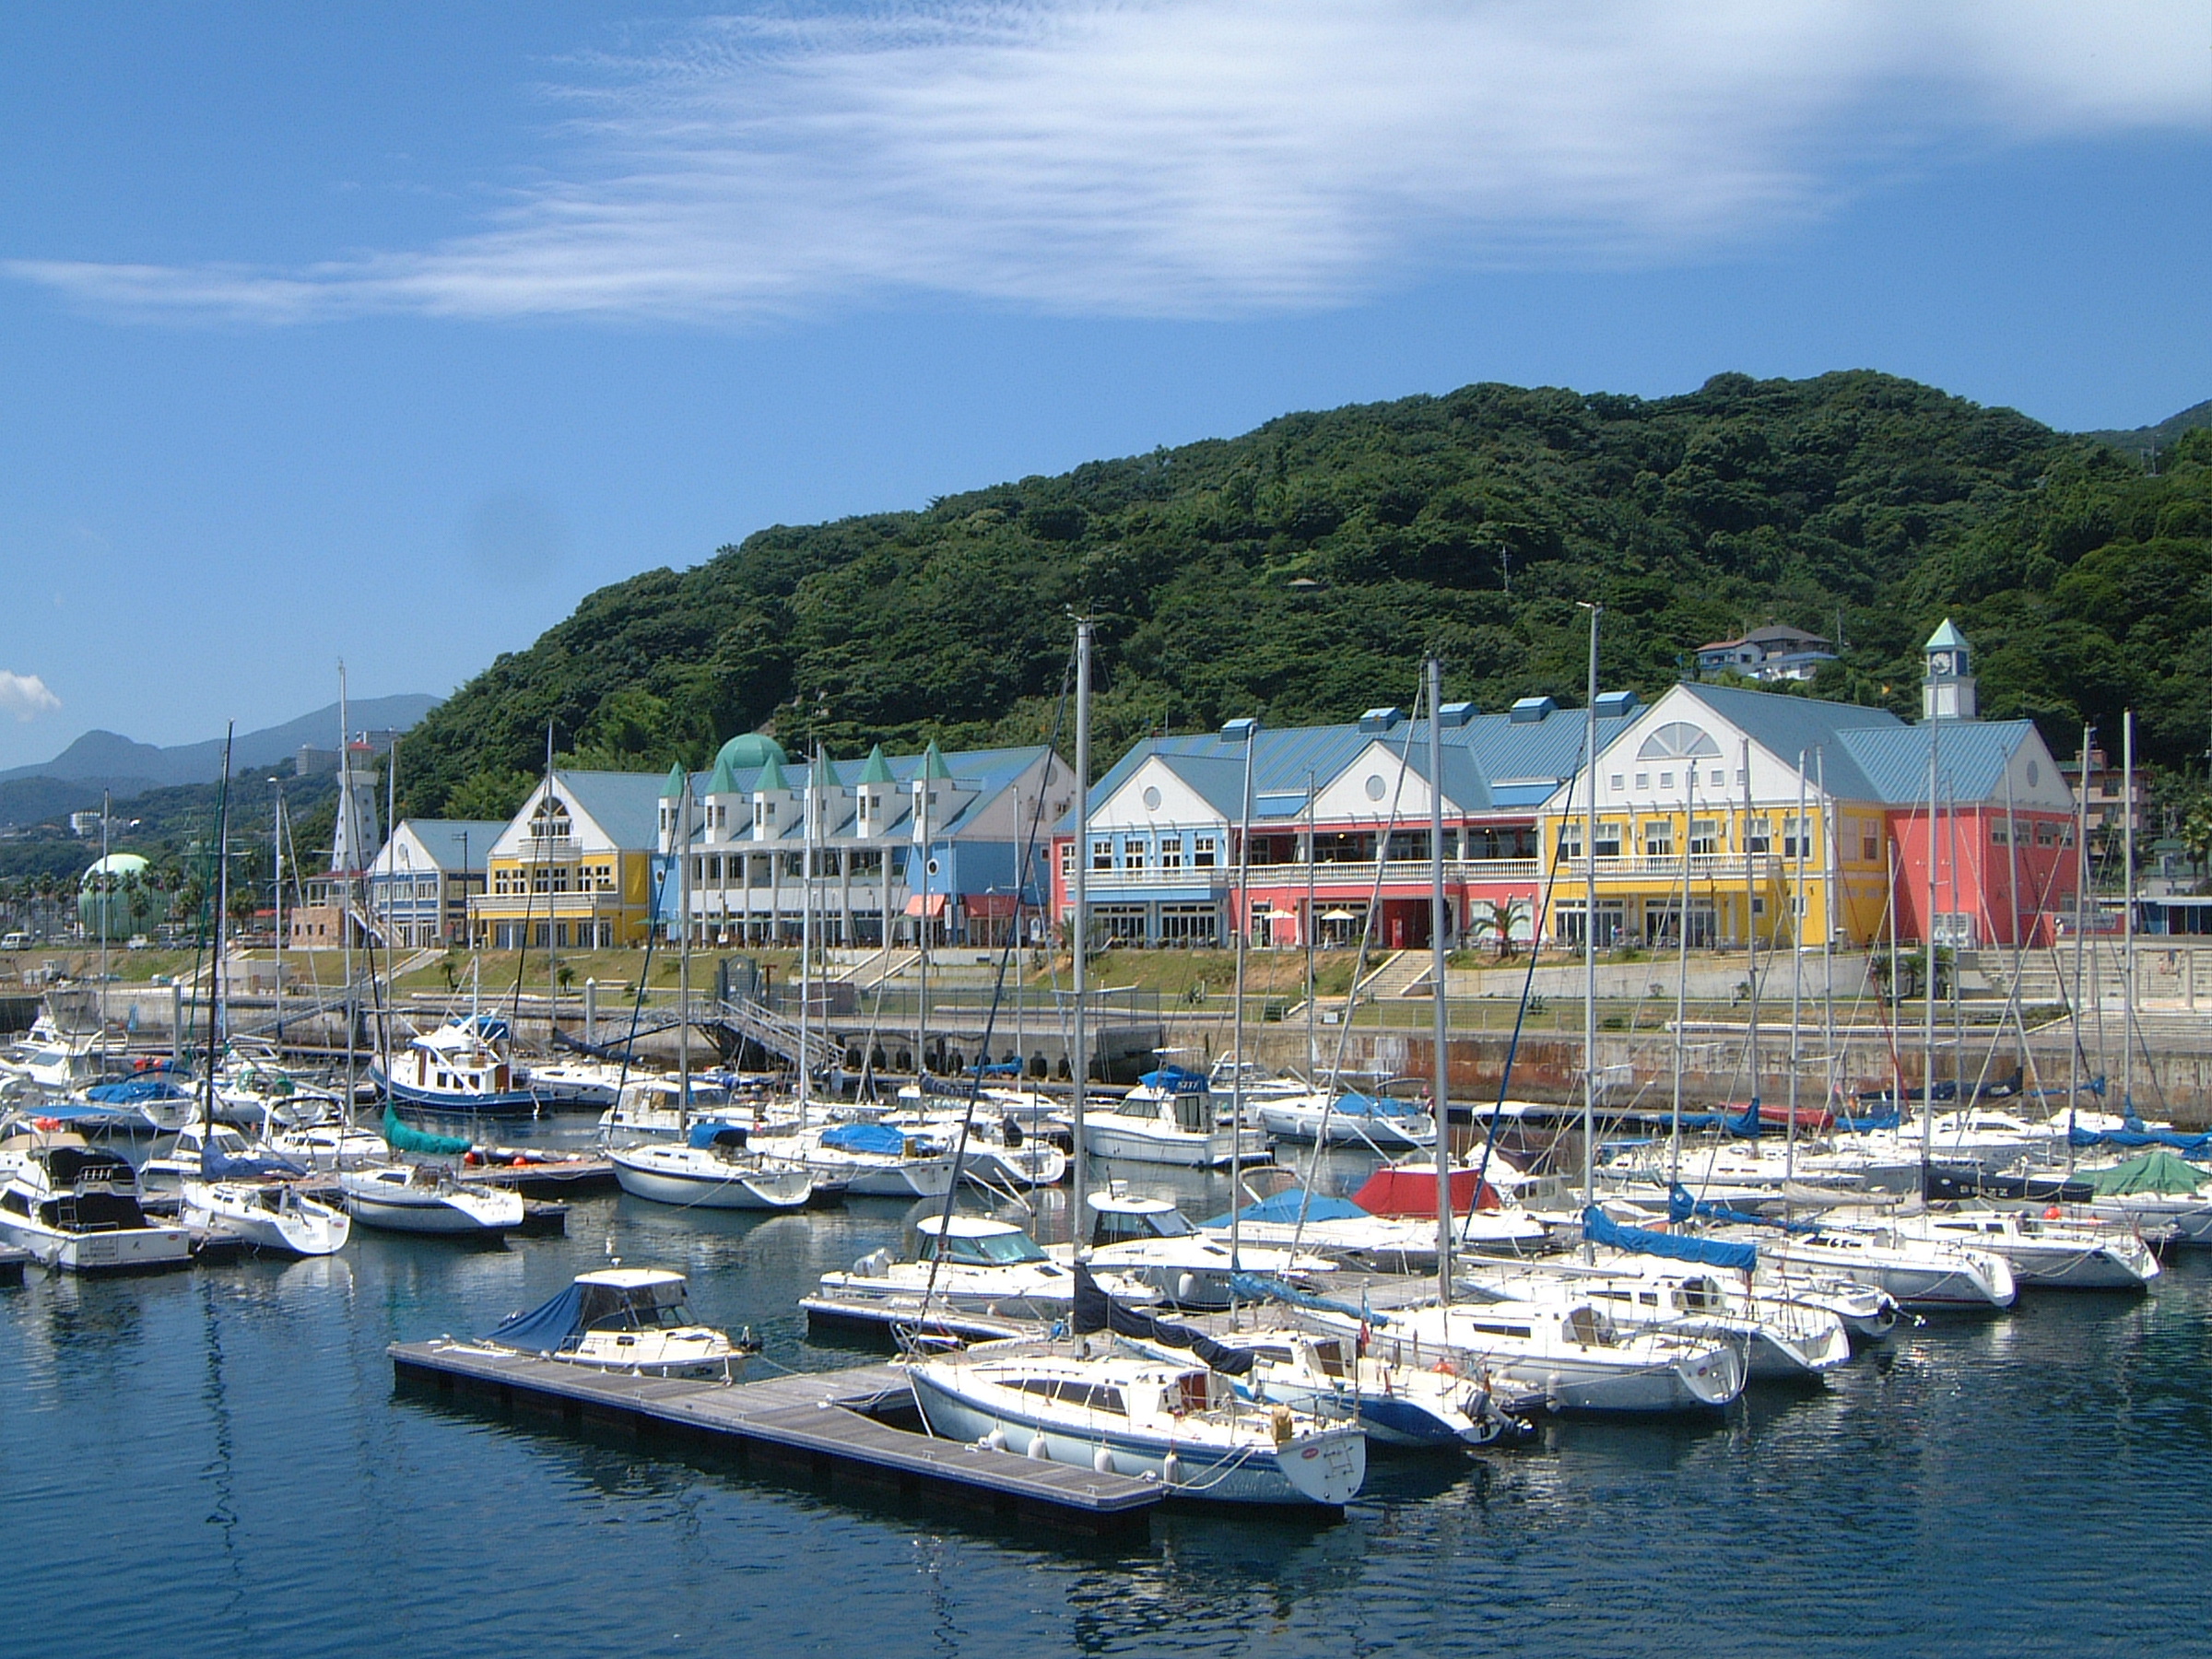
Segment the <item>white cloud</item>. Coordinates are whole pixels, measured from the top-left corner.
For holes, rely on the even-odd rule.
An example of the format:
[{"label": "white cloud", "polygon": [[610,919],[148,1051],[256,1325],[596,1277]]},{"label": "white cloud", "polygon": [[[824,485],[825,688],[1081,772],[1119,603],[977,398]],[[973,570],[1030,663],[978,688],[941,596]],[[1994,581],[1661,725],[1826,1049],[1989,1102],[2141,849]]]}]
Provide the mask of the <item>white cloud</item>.
[{"label": "white cloud", "polygon": [[840,300],[921,290],[1092,315],[1231,314],[1334,304],[1434,269],[1639,263],[1692,256],[1813,216],[1887,167],[1948,147],[2212,127],[2212,26],[2195,0],[1036,0],[865,13],[759,12],[689,29],[651,57],[594,60],[558,93],[577,110],[548,182],[522,193],[481,231],[430,248],[282,271],[16,260],[11,271],[105,312],[217,314],[276,324],[385,310],[479,318],[559,313],[688,318],[803,313]]},{"label": "white cloud", "polygon": [[58,712],[62,706],[61,700],[48,688],[38,675],[22,675],[7,670],[0,670],[0,711],[13,713],[18,721],[28,722],[41,714]]}]

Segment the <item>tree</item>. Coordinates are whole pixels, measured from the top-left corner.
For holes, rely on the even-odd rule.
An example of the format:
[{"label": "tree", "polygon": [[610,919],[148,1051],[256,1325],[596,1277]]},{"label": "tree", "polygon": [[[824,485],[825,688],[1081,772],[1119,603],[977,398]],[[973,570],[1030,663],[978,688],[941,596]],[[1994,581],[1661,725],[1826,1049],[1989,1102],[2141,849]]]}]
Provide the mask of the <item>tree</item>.
[{"label": "tree", "polygon": [[1517,947],[1513,935],[1516,926],[1526,920],[1529,912],[1525,900],[1515,898],[1479,904],[1470,915],[1468,929],[1470,936],[1477,940],[1488,937],[1495,939],[1495,954],[1500,961],[1510,959],[1516,954]]}]

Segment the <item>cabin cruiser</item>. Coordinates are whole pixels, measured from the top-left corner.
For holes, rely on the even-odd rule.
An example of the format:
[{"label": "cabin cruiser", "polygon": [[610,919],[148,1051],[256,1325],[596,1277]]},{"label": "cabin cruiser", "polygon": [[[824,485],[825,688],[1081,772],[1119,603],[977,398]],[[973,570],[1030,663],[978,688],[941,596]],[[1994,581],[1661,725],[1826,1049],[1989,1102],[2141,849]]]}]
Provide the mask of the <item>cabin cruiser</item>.
[{"label": "cabin cruiser", "polygon": [[1146,1074],[1119,1101],[1093,1103],[1082,1129],[1088,1155],[1127,1162],[1194,1168],[1220,1168],[1238,1162],[1264,1164],[1273,1157],[1266,1132],[1256,1127],[1237,1124],[1213,1094],[1205,1077],[1172,1065]]},{"label": "cabin cruiser", "polygon": [[1435,1118],[1420,1104],[1386,1095],[1323,1090],[1248,1100],[1265,1132],[1277,1138],[1368,1147],[1386,1155],[1436,1145]]},{"label": "cabin cruiser", "polygon": [[1080,1350],[1002,1354],[987,1349],[920,1360],[907,1369],[916,1405],[932,1435],[1085,1469],[1159,1481],[1175,1497],[1217,1502],[1340,1508],[1360,1490],[1366,1472],[1366,1436],[1356,1424],[1320,1418],[1281,1404],[1265,1406],[1240,1398],[1229,1378],[1199,1363],[1124,1355],[1088,1357]]},{"label": "cabin cruiser", "polygon": [[655,1202],[703,1209],[787,1211],[801,1208],[813,1200],[820,1184],[811,1169],[787,1159],[765,1156],[748,1147],[745,1129],[705,1122],[694,1125],[686,1142],[650,1141],[607,1152],[618,1183],[627,1194]]},{"label": "cabin cruiser", "polygon": [[[1246,1245],[1300,1249],[1334,1259],[1341,1265],[1381,1274],[1432,1271],[1437,1259],[1438,1233],[1436,1218],[1374,1215],[1351,1200],[1289,1188],[1234,1213],[1240,1241]],[[1549,1248],[1552,1232],[1542,1220],[1517,1207],[1454,1212],[1452,1224],[1454,1252],[1471,1254],[1534,1254]],[[1232,1217],[1225,1215],[1202,1223],[1203,1230],[1219,1242],[1228,1240]]]},{"label": "cabin cruiser", "polygon": [[[1240,1241],[1234,1258],[1227,1237],[1196,1229],[1171,1200],[1130,1196],[1116,1184],[1112,1190],[1087,1194],[1094,1216],[1088,1243],[1081,1257],[1095,1271],[1109,1271],[1142,1281],[1175,1307],[1196,1310],[1225,1310],[1240,1299],[1231,1281],[1238,1274],[1269,1277],[1294,1283],[1312,1283],[1335,1272],[1335,1264],[1324,1256]],[[1054,1245],[1050,1253],[1055,1260],[1071,1263],[1076,1253],[1070,1245]]]},{"label": "cabin cruiser", "polygon": [[[980,1313],[992,1320],[1046,1324],[1069,1318],[1077,1279],[1072,1269],[1053,1260],[1024,1230],[1005,1221],[958,1214],[926,1216],[915,1223],[917,1240],[914,1259],[899,1261],[886,1248],[859,1258],[849,1270],[822,1275],[818,1295],[804,1303],[809,1314],[876,1324],[919,1321],[925,1312]],[[1100,1288],[1132,1306],[1157,1304],[1159,1294],[1139,1279],[1107,1273]]]},{"label": "cabin cruiser", "polygon": [[450,1021],[428,1034],[413,1037],[401,1053],[393,1057],[388,1074],[372,1063],[369,1077],[400,1107],[441,1113],[500,1112],[535,1114],[542,1103],[508,1055],[512,1033],[506,1021],[491,1014],[478,1014]]},{"label": "cabin cruiser", "polygon": [[1368,1316],[1324,1312],[1312,1315],[1316,1325],[1354,1335],[1367,1326],[1367,1352],[1415,1370],[1445,1365],[1461,1375],[1480,1378],[1513,1409],[1544,1406],[1553,1410],[1648,1414],[1723,1409],[1740,1394],[1748,1375],[1741,1347],[1735,1341],[1618,1325],[1609,1314],[1588,1299],[1561,1299],[1536,1302],[1432,1304]]},{"label": "cabin cruiser", "polygon": [[65,1031],[47,1011],[41,1011],[29,1030],[0,1052],[0,1080],[14,1080],[40,1093],[57,1096],[77,1092],[98,1082],[98,1052],[103,1033],[98,1031],[77,1032]]},{"label": "cabin cruiser", "polygon": [[500,1239],[523,1223],[525,1203],[518,1194],[503,1188],[464,1184],[446,1171],[429,1165],[387,1164],[343,1171],[338,1178],[346,1206],[357,1222],[377,1230],[430,1235]]},{"label": "cabin cruiser", "polygon": [[687,1309],[685,1277],[669,1270],[616,1266],[580,1274],[566,1289],[534,1310],[510,1316],[474,1345],[451,1344],[534,1356],[593,1370],[668,1377],[716,1378],[733,1382],[758,1346],[746,1332],[734,1341],[724,1331],[693,1323]]},{"label": "cabin cruiser", "polygon": [[153,1271],[189,1265],[193,1254],[190,1232],[182,1227],[155,1224],[143,1213],[135,1172],[120,1154],[93,1146],[76,1133],[18,1122],[0,1135],[0,1241],[22,1248],[43,1265],[86,1274]]},{"label": "cabin cruiser", "polygon": [[628,1073],[619,1064],[583,1058],[533,1063],[523,1070],[522,1080],[546,1109],[606,1111],[616,1104]]},{"label": "cabin cruiser", "polygon": [[905,1199],[942,1197],[950,1191],[956,1178],[952,1147],[942,1130],[909,1128],[887,1122],[857,1121],[803,1129],[780,1125],[750,1135],[751,1146],[788,1164],[803,1166],[823,1182],[835,1182],[850,1194]]}]

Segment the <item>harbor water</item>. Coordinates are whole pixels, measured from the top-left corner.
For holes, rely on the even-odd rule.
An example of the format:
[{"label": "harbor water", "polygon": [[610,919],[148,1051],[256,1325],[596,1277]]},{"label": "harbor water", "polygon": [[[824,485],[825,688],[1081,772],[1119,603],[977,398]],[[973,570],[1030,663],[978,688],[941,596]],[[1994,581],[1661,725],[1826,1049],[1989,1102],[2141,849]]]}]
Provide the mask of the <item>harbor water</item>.
[{"label": "harbor water", "polygon": [[[2033,1296],[2011,1315],[1906,1330],[1815,1389],[1758,1394],[1709,1423],[1553,1423],[1525,1448],[1440,1460],[1374,1458],[1367,1489],[1335,1525],[1169,1510],[1139,1542],[1100,1546],[966,1519],[924,1501],[868,1503],[608,1429],[594,1433],[394,1391],[387,1343],[480,1332],[611,1257],[688,1273],[697,1314],[763,1338],[762,1371],[851,1364],[853,1351],[808,1344],[795,1302],[820,1273],[899,1239],[912,1211],[882,1203],[771,1218],[683,1211],[612,1196],[574,1204],[567,1234],[483,1250],[361,1231],[339,1257],[288,1265],[255,1261],[157,1278],[86,1282],[38,1274],[0,1296],[0,1474],[13,1548],[12,1647],[44,1659],[101,1654],[830,1654],[1267,1653],[2133,1654],[2202,1652],[2212,1537],[2212,1271],[2183,1258],[2148,1298]],[[1183,1182],[1192,1214],[1227,1191]]]}]

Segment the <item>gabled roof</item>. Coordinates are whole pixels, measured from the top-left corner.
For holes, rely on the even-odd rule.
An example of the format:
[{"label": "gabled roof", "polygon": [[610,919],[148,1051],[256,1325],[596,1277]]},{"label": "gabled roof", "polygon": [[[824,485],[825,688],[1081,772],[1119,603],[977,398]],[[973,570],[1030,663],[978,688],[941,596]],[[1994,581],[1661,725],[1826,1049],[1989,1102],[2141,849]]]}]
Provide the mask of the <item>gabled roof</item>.
[{"label": "gabled roof", "polygon": [[[934,770],[926,774],[975,793],[942,823],[932,821],[932,837],[957,833],[966,821],[982,811],[1048,753],[1042,746],[956,752],[947,757],[932,747],[923,755],[887,759],[878,746],[865,761],[820,759],[819,788],[847,791],[863,782],[892,784],[883,822],[871,828],[877,837],[890,832],[912,817],[911,793],[903,787],[926,772],[935,753]],[[806,782],[804,770],[791,776],[771,755],[759,769],[733,769],[734,794],[744,794],[771,790],[794,791]],[[831,804],[824,808],[825,833],[831,833],[856,816]],[[714,781],[693,776],[693,788],[707,788]],[[790,822],[803,833],[803,820],[794,817]]]},{"label": "gabled roof", "polygon": [[1813,750],[1820,751],[1829,793],[1844,799],[1884,799],[1844,743],[1845,733],[1912,730],[1889,711],[1782,693],[1698,684],[1684,684],[1679,690],[1701,703],[1763,748],[1792,765],[1802,750],[1810,769]]},{"label": "gabled roof", "polygon": [[[2031,721],[1986,722],[1946,720],[1935,735],[1938,796],[1947,803],[1964,805],[2002,802],[2006,767],[2024,744],[2037,739]],[[1931,727],[1925,723],[1915,725],[1843,733],[1843,745],[1871,788],[1866,797],[1901,807],[1926,802]],[[1832,761],[1830,766],[1831,790],[1835,787]]]},{"label": "gabled roof", "polygon": [[401,823],[400,830],[410,834],[438,869],[457,873],[466,868],[482,869],[485,858],[499,835],[509,827],[505,821],[406,818]]},{"label": "gabled roof", "polygon": [[618,846],[636,850],[653,849],[658,842],[662,780],[654,773],[559,771],[555,775],[558,787],[577,804]]}]

